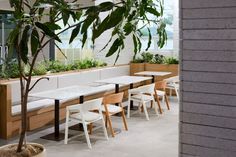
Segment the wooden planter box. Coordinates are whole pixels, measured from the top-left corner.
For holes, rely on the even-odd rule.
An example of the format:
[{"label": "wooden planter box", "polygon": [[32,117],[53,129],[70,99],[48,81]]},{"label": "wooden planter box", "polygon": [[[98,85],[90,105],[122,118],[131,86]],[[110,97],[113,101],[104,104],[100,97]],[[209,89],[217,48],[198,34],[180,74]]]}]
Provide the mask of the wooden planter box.
[{"label": "wooden planter box", "polygon": [[174,76],[179,75],[179,65],[177,64],[158,64],[142,63],[130,63],[130,74],[133,75],[138,72],[145,71],[158,71],[171,72],[171,74],[166,76],[160,77],[156,77],[155,79],[156,81],[160,81],[166,78],[168,78]]},{"label": "wooden planter box", "polygon": [[161,71],[167,72],[171,72],[171,74],[166,76],[160,77],[155,78],[156,81],[160,81],[166,78],[169,78],[170,77],[179,75],[179,65],[177,64],[154,64],[146,63],[145,66],[145,71],[158,71],[163,72]]},{"label": "wooden planter box", "polygon": [[130,75],[133,76],[135,72],[136,73],[141,71],[145,71],[145,63],[130,63]]}]

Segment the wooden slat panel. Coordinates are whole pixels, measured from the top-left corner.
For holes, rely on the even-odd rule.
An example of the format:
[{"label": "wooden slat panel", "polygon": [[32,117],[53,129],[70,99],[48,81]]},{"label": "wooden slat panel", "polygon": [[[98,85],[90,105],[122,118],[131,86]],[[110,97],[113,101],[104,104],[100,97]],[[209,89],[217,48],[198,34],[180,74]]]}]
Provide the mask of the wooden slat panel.
[{"label": "wooden slat panel", "polygon": [[188,71],[183,71],[182,73],[184,82],[185,81],[202,82],[204,82],[219,83],[223,83],[236,84],[236,74],[230,73],[222,73],[206,72],[194,72]]},{"label": "wooden slat panel", "polygon": [[186,102],[188,102],[202,103],[211,104],[222,105],[229,106],[236,106],[236,96],[227,95],[213,94],[199,93],[187,92],[183,92],[183,101]]},{"label": "wooden slat panel", "polygon": [[185,153],[190,153],[188,154],[192,153],[190,154],[195,155],[198,157],[233,157],[235,154],[235,152],[231,151],[227,151],[219,149],[207,148],[199,146],[196,146],[183,144],[183,147],[182,152]]},{"label": "wooden slat panel", "polygon": [[234,0],[182,0],[182,7],[185,8],[204,8],[219,7],[229,7],[236,6],[236,1]]},{"label": "wooden slat panel", "polygon": [[230,7],[228,8],[207,8],[191,9],[183,9],[183,19],[200,19],[205,18],[203,19],[209,18],[207,19],[214,18],[235,18],[236,16],[236,12],[235,8]]},{"label": "wooden slat panel", "polygon": [[181,135],[183,138],[182,142],[186,144],[195,145],[206,147],[216,148],[225,150],[236,151],[236,142],[234,141],[222,139],[209,137],[195,135],[189,134],[181,134]]},{"label": "wooden slat panel", "polygon": [[205,114],[224,117],[229,117],[236,118],[236,107],[224,106],[213,105],[197,103],[185,103],[185,102],[181,105],[183,105],[183,112],[189,112],[201,114]]},{"label": "wooden slat panel", "polygon": [[183,33],[183,39],[204,39],[202,40],[207,39],[218,39],[223,40],[223,39],[227,40],[232,39],[236,39],[236,30],[234,29],[223,29],[221,30],[184,30]]},{"label": "wooden slat panel", "polygon": [[218,50],[227,51],[235,51],[236,49],[236,41],[226,40],[222,41],[214,40],[184,40],[183,43],[183,49],[196,50],[216,50],[220,51]]},{"label": "wooden slat panel", "polygon": [[231,18],[227,19],[201,19],[187,20],[183,20],[182,27],[183,25],[183,30],[188,29],[231,29],[236,28],[236,22],[235,20],[236,18],[232,19]]},{"label": "wooden slat panel", "polygon": [[236,62],[216,62],[200,61],[183,61],[183,70],[190,71],[198,71],[215,72],[221,72],[225,73],[227,72],[232,73],[236,73],[236,68],[232,68],[232,67],[236,67]]},{"label": "wooden slat panel", "polygon": [[[236,130],[223,128],[207,126],[193,124],[183,123],[182,126],[182,133],[194,134],[195,135],[205,136],[219,138],[228,140],[232,140],[236,141]],[[185,137],[182,137],[182,141],[183,139]]]},{"label": "wooden slat panel", "polygon": [[190,50],[186,50],[184,51],[185,53],[183,57],[183,60],[187,60],[204,61],[222,61],[235,62],[236,60],[236,52],[234,51],[214,51],[216,50],[210,51],[206,51]]},{"label": "wooden slat panel", "polygon": [[217,116],[204,115],[196,113],[189,113],[183,112],[182,115],[182,121],[187,123],[196,124],[211,126],[226,128],[232,129],[236,129],[236,119],[234,118],[217,117]]}]

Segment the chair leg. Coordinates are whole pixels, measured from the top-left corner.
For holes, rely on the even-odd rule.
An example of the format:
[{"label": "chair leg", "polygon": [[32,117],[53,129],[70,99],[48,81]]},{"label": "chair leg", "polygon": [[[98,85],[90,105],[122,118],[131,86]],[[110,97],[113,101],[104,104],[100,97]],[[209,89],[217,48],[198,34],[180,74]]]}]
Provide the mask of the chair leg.
[{"label": "chair leg", "polygon": [[107,116],[105,114],[105,126],[107,129],[107,125],[108,119],[107,121]]},{"label": "chair leg", "polygon": [[167,96],[166,94],[165,97],[164,95],[165,99],[168,110],[170,110],[169,103]]},{"label": "chair leg", "polygon": [[[127,118],[130,118],[130,98],[128,100]],[[130,97],[130,96],[129,96]]]},{"label": "chair leg", "polygon": [[89,126],[89,134],[91,135],[92,134],[93,124],[94,123],[90,123]]},{"label": "chair leg", "polygon": [[169,88],[169,95],[172,96],[172,90],[173,89]]},{"label": "chair leg", "polygon": [[104,133],[104,135],[106,139],[107,140],[108,140],[108,136],[107,131],[105,124],[104,119],[102,119],[102,125]]},{"label": "chair leg", "polygon": [[127,123],[124,110],[122,108],[122,112],[121,112],[124,125],[126,132],[128,129]]},{"label": "chair leg", "polygon": [[160,113],[161,114],[162,114],[162,110],[159,98],[160,97],[156,96],[156,100]]},{"label": "chair leg", "polygon": [[178,100],[179,100],[179,93],[178,89],[175,88],[176,95]]},{"label": "chair leg", "polygon": [[156,115],[158,115],[158,112],[157,105],[158,107],[157,102],[154,101],[156,100],[153,100],[155,112],[156,112]]},{"label": "chair leg", "polygon": [[64,144],[67,144],[68,142],[68,138],[69,124],[69,113],[67,110],[66,114],[66,118],[65,129],[65,135]]},{"label": "chair leg", "polygon": [[153,101],[151,101],[151,105],[150,108],[153,108]]},{"label": "chair leg", "polygon": [[92,148],[91,143],[89,137],[88,131],[87,130],[87,126],[84,122],[83,124],[84,132],[88,146],[91,150]]},{"label": "chair leg", "polygon": [[107,115],[108,122],[110,131],[111,131],[112,137],[115,137],[115,134],[113,129],[111,120],[109,115]]},{"label": "chair leg", "polygon": [[142,104],[144,110],[145,116],[146,114],[146,119],[149,120],[149,116],[147,110],[146,104],[143,102],[143,106]]}]

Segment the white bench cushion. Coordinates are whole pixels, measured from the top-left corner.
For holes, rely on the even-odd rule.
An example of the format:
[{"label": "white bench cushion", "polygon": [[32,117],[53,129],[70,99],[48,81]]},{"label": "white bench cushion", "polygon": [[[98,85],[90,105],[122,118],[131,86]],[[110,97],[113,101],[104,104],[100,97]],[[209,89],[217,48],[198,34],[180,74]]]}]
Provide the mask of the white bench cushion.
[{"label": "white bench cushion", "polygon": [[99,79],[105,79],[113,77],[128,75],[130,74],[129,69],[129,65],[122,65],[124,66],[120,66],[105,68],[101,70],[101,78]]},{"label": "white bench cushion", "polygon": [[[47,107],[54,105],[54,100],[50,99],[41,99],[41,100],[29,102],[27,106],[27,110],[28,112],[36,110]],[[12,106],[12,115],[14,115],[12,116],[17,115],[21,113],[21,105],[14,105],[16,106]]]},{"label": "white bench cushion", "polygon": [[79,73],[66,74],[58,76],[58,88],[68,87],[69,86],[80,85],[84,85],[94,81],[99,80],[100,76],[100,74],[99,70],[90,70],[92,71],[77,72]]}]

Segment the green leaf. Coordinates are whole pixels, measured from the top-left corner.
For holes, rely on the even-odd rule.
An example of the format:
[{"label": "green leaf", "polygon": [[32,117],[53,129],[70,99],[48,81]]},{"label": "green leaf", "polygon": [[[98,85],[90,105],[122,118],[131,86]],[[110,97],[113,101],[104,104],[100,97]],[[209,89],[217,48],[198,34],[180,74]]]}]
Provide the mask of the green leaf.
[{"label": "green leaf", "polygon": [[61,28],[59,25],[51,22],[47,22],[43,24],[47,25],[48,28],[52,30],[60,30]]},{"label": "green leaf", "polygon": [[133,25],[129,22],[127,23],[126,23],[124,27],[124,31],[126,36],[130,34],[133,30]]},{"label": "green leaf", "polygon": [[114,4],[115,3],[109,2],[104,2],[100,4],[99,5],[98,7],[101,12],[105,12],[111,10],[113,8]]},{"label": "green leaf", "polygon": [[98,27],[97,30],[94,31],[93,40],[94,40],[100,36],[101,34],[107,30],[112,28],[116,26],[121,22],[123,18],[123,14],[125,13],[126,8],[124,7],[120,7],[118,8],[105,18],[102,22]]},{"label": "green leaf", "polygon": [[20,52],[21,50],[20,56],[22,61],[26,64],[27,64],[28,60],[28,44],[30,33],[29,33],[31,30],[30,31],[31,27],[32,26],[27,25],[24,29],[20,43]]},{"label": "green leaf", "polygon": [[45,34],[53,39],[58,40],[56,41],[61,42],[60,38],[52,31],[54,30],[52,30],[45,24],[38,22],[35,23],[35,24],[38,28],[42,30],[44,34]]},{"label": "green leaf", "polygon": [[70,45],[78,34],[79,34],[80,30],[81,24],[79,24],[73,29],[69,42]]},{"label": "green leaf", "polygon": [[134,51],[135,54],[133,55],[136,56],[137,52],[137,40],[135,35],[133,33],[133,37]]},{"label": "green leaf", "polygon": [[37,50],[39,47],[39,41],[40,43],[39,39],[39,35],[36,29],[35,28],[32,32],[31,37],[31,47],[32,55],[34,55],[37,51]]},{"label": "green leaf", "polygon": [[86,31],[83,35],[82,44],[82,48],[83,48],[86,42],[87,38],[87,33]]},{"label": "green leaf", "polygon": [[108,52],[106,55],[106,57],[109,57],[113,55],[118,49],[121,45],[122,45],[123,41],[122,39],[117,38],[113,43]]},{"label": "green leaf", "polygon": [[151,14],[152,14],[158,17],[160,16],[160,14],[156,9],[149,7],[147,7],[146,10],[148,12]]},{"label": "green leaf", "polygon": [[148,45],[147,46],[146,51],[150,48],[152,40],[152,37],[151,32],[149,28],[147,28],[148,30],[149,37],[148,41]]},{"label": "green leaf", "polygon": [[137,37],[138,47],[138,52],[140,52],[142,47],[142,44],[139,38],[140,37]]},{"label": "green leaf", "polygon": [[96,16],[92,16],[88,15],[87,18],[86,18],[84,23],[83,24],[82,29],[81,27],[81,32],[82,34],[86,32],[87,32],[88,27],[89,27],[96,18]]},{"label": "green leaf", "polygon": [[64,26],[65,26],[69,23],[68,22],[70,15],[68,12],[69,11],[63,11],[62,14],[62,18]]}]

